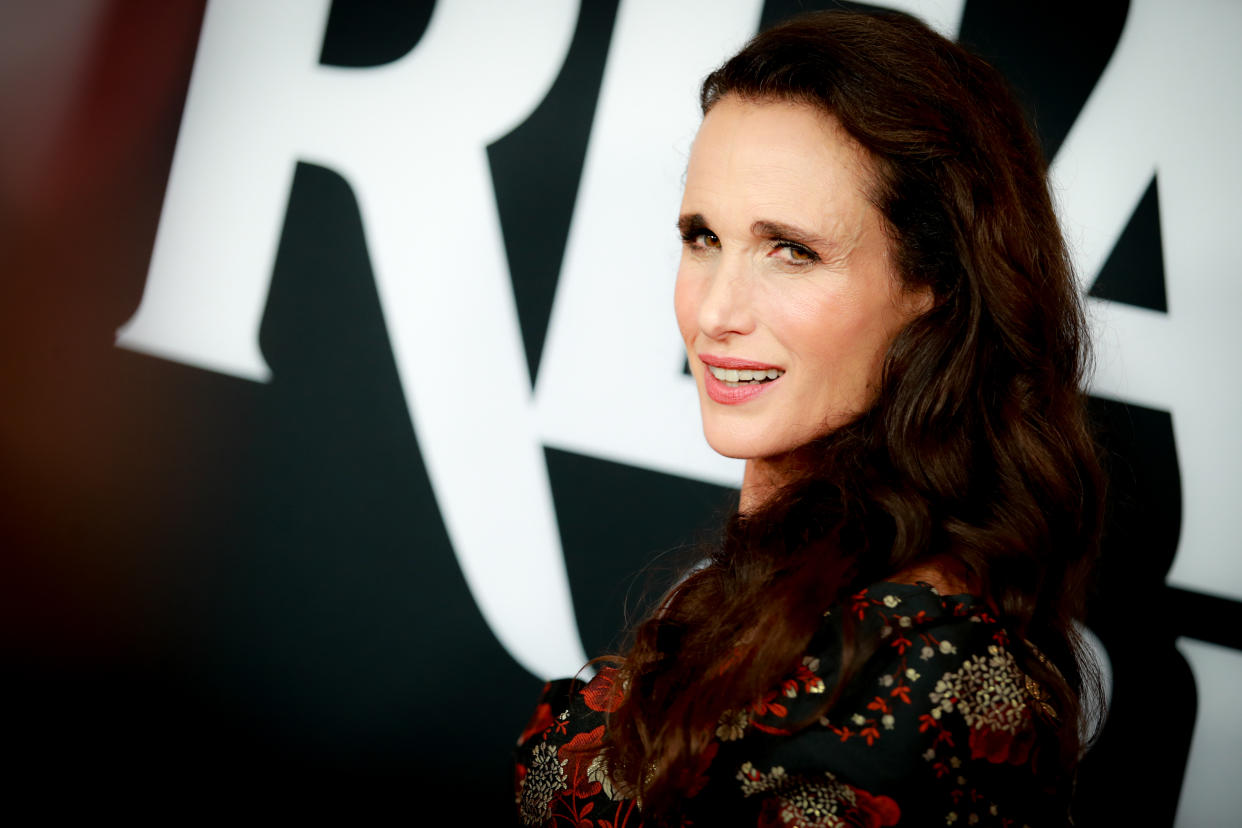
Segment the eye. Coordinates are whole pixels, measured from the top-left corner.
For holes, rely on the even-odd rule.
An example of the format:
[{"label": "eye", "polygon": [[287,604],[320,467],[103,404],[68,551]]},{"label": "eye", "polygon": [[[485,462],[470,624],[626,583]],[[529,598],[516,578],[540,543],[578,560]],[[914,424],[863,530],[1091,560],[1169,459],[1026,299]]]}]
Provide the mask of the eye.
[{"label": "eye", "polygon": [[801,265],[817,262],[821,259],[814,251],[802,244],[786,240],[775,240],[773,253],[779,258],[790,264]]},{"label": "eye", "polygon": [[721,243],[718,237],[710,231],[705,229],[697,228],[682,233],[681,237],[684,244],[693,249],[702,250],[718,249]]}]

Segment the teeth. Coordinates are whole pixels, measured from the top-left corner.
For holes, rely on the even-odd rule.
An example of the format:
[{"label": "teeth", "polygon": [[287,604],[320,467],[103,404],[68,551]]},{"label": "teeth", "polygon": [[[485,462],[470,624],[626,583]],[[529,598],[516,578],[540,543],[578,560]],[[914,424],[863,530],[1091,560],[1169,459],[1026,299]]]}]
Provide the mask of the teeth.
[{"label": "teeth", "polygon": [[785,372],[777,368],[762,369],[728,369],[709,365],[708,368],[717,379],[723,382],[734,384],[745,382],[759,382],[776,379]]}]

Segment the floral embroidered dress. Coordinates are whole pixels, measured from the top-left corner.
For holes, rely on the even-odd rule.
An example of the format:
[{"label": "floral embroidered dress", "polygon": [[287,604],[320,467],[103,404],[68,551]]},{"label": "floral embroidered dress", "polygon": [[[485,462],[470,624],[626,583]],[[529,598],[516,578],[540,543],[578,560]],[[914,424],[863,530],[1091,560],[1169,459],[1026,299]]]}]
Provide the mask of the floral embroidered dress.
[{"label": "floral embroidered dress", "polygon": [[[822,826],[1042,826],[1067,824],[1068,789],[1057,765],[1056,745],[1042,720],[1051,710],[1040,699],[1041,690],[1020,671],[1007,648],[1009,638],[994,616],[969,595],[942,596],[926,585],[877,583],[828,612],[802,663],[785,681],[745,709],[722,715],[692,796],[686,801],[687,825]],[[644,824],[640,806],[615,787],[597,750],[613,698],[614,670],[608,668],[587,683],[565,680],[549,683],[518,745],[516,772],[518,814],[523,825],[564,825],[579,828],[633,828]],[[835,686],[842,647],[842,615],[854,616],[857,641],[873,636],[880,644],[826,717],[811,716]]]}]

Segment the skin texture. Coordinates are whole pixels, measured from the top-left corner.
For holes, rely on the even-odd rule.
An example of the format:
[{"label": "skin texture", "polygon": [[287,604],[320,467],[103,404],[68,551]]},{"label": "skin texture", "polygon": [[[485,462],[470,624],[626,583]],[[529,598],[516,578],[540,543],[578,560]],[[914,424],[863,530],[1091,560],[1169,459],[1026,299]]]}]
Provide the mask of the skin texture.
[{"label": "skin texture", "polygon": [[[865,153],[831,117],[808,105],[781,101],[755,102],[727,95],[706,114],[690,154],[680,220],[683,248],[675,294],[676,315],[700,396],[703,429],[710,445],[722,455],[747,459],[741,502],[743,512],[757,504],[797,466],[799,448],[842,425],[865,409],[874,395],[887,347],[904,324],[932,305],[929,290],[905,291],[895,274],[880,214],[866,197],[872,176]],[[740,359],[785,371],[759,394],[731,405],[712,398],[704,358]]]}]

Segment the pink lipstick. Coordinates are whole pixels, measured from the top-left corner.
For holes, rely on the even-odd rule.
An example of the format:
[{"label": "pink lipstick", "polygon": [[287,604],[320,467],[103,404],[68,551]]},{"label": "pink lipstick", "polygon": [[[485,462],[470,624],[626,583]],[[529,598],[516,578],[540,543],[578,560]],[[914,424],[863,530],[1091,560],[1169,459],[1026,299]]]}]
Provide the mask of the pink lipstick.
[{"label": "pink lipstick", "polygon": [[731,405],[739,404],[752,400],[776,384],[784,374],[784,370],[772,365],[737,358],[708,355],[698,355],[706,367],[703,373],[705,391],[710,399],[720,404]]}]

